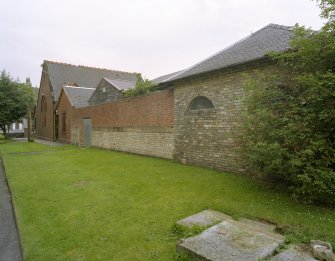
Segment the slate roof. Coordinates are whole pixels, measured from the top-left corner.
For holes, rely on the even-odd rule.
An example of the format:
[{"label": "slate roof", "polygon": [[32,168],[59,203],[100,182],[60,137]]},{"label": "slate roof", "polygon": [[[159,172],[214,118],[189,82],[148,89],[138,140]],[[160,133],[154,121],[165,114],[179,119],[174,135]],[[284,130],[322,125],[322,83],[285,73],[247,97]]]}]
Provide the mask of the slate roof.
[{"label": "slate roof", "polygon": [[125,90],[130,89],[135,87],[136,83],[136,79],[131,80],[127,80],[111,79],[105,77],[104,79],[111,84],[116,88],[119,90]]},{"label": "slate roof", "polygon": [[208,58],[183,71],[171,78],[171,77],[162,82],[168,82],[216,70],[264,58],[269,51],[284,51],[289,49],[289,41],[293,35],[293,27],[291,27],[273,24],[270,24],[259,30],[247,37],[228,47]]},{"label": "slate roof", "polygon": [[91,67],[73,65],[69,64],[49,61],[44,61],[44,64],[47,68],[49,75],[53,92],[53,98],[55,102],[58,98],[62,88],[64,84],[71,85],[83,86],[91,88],[96,88],[101,79],[105,77],[109,79],[125,81],[136,81],[136,73],[131,73],[111,70]]},{"label": "slate roof", "polygon": [[186,70],[181,70],[173,73],[172,73],[161,76],[151,80],[151,82],[156,83],[154,84],[158,84],[162,82],[166,81],[175,76],[178,74],[179,74],[184,71]]},{"label": "slate roof", "polygon": [[95,90],[95,88],[78,87],[72,86],[64,86],[63,89],[70,99],[72,106],[76,107],[77,108],[85,107],[89,105],[88,101],[91,96]]}]

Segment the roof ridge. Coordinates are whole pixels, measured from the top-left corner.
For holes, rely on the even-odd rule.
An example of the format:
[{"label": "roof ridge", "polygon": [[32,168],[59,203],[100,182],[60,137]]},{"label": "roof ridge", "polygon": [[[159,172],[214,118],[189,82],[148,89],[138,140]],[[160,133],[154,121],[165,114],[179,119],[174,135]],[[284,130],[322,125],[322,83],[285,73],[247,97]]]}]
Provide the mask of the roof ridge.
[{"label": "roof ridge", "polygon": [[132,80],[122,79],[118,79],[117,77],[117,79],[105,77],[102,78],[104,79],[112,81],[115,80],[119,81],[132,82],[134,81]]},{"label": "roof ridge", "polygon": [[86,89],[95,90],[95,88],[84,87],[78,86],[73,86],[65,85],[62,87],[67,88],[82,89]]},{"label": "roof ridge", "polygon": [[288,26],[277,24],[271,23],[268,25],[266,25],[270,27],[270,26],[274,28],[282,29],[286,30],[291,31],[294,29],[294,26]]},{"label": "roof ridge", "polygon": [[59,62],[48,60],[44,60],[44,63],[49,63],[62,65],[76,67],[81,67],[91,69],[97,70],[101,70],[115,72],[131,74],[137,74],[137,72],[129,72],[117,70],[110,69],[97,67],[81,65],[77,65],[63,62]]}]

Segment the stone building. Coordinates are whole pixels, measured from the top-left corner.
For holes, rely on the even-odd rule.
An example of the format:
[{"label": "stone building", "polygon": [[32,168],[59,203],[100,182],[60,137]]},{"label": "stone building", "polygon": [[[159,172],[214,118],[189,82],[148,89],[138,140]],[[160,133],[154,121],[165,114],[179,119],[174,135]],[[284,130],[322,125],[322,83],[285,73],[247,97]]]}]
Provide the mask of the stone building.
[{"label": "stone building", "polygon": [[275,69],[267,54],[271,51],[285,51],[289,49],[289,41],[292,36],[292,28],[273,24],[268,25],[247,37],[189,68],[160,81],[161,88],[172,88],[174,93],[175,159],[183,163],[203,166],[236,173],[243,173],[243,167],[241,163],[241,156],[238,151],[236,127],[239,123],[238,119],[241,108],[241,104],[243,96],[243,85],[246,80],[261,76],[270,72]]}]

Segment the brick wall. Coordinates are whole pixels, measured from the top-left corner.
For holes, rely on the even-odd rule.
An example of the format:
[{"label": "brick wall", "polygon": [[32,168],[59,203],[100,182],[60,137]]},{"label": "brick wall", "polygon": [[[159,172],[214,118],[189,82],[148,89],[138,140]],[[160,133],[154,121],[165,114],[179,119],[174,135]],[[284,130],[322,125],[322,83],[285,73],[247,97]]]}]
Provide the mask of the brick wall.
[{"label": "brick wall", "polygon": [[[43,70],[41,78],[40,88],[37,103],[35,114],[35,126],[36,136],[44,139],[53,140],[54,136],[53,130],[54,122],[54,105],[50,89],[50,85],[47,72]],[[42,101],[43,98],[43,103]]]},{"label": "brick wall", "polygon": [[173,93],[169,90],[165,90],[137,97],[125,99],[108,103],[80,108],[73,110],[71,139],[73,144],[84,144],[83,135],[83,118],[90,118],[92,122],[91,145],[93,146],[135,153],[168,158],[173,158],[174,146],[174,130],[173,126],[174,122],[173,111]]},{"label": "brick wall", "polygon": [[[263,74],[273,70],[273,66],[260,63],[235,68],[224,71],[220,71],[180,81],[174,84],[174,88],[175,140],[175,158],[184,163],[208,167],[225,171],[237,173],[243,173],[244,171],[241,161],[241,156],[238,151],[238,145],[236,137],[236,128],[239,123],[238,119],[241,108],[241,102],[243,94],[243,82],[253,77],[258,77]],[[188,111],[190,102],[197,96],[205,96],[211,100],[215,108],[210,110]]]},{"label": "brick wall", "polygon": [[[59,100],[56,107],[58,120],[58,126],[56,126],[58,129],[58,140],[64,142],[71,142],[71,134],[72,112],[73,108],[68,97],[62,89],[60,96],[59,95]],[[64,115],[66,117],[63,119]]]}]

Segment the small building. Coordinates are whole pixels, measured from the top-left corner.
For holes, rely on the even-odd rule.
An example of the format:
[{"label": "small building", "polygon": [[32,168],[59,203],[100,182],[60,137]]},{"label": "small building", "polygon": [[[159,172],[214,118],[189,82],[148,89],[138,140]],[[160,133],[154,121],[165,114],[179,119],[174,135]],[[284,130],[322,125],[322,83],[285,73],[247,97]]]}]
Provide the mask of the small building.
[{"label": "small building", "polygon": [[91,105],[105,103],[117,100],[122,98],[123,96],[123,91],[130,89],[135,87],[136,83],[136,80],[127,80],[111,79],[104,77],[106,78],[101,79],[101,80],[89,100],[89,104]]},{"label": "small building", "polygon": [[74,86],[63,86],[58,100],[56,104],[55,109],[56,114],[55,116],[56,126],[59,126],[56,130],[56,134],[57,140],[70,143],[71,141],[71,128],[73,109],[78,108],[85,107],[89,105],[88,101],[94,92],[95,88],[80,87]]},{"label": "small building", "polygon": [[43,62],[39,92],[35,112],[35,131],[37,137],[49,140],[57,140],[59,136],[57,136],[59,128],[56,113],[56,105],[60,95],[63,85],[72,86],[83,86],[89,88],[96,88],[101,80],[104,78],[117,81],[131,81],[135,82],[137,73],[131,73],[85,66],[79,66],[70,64],[48,61],[47,60]]}]

